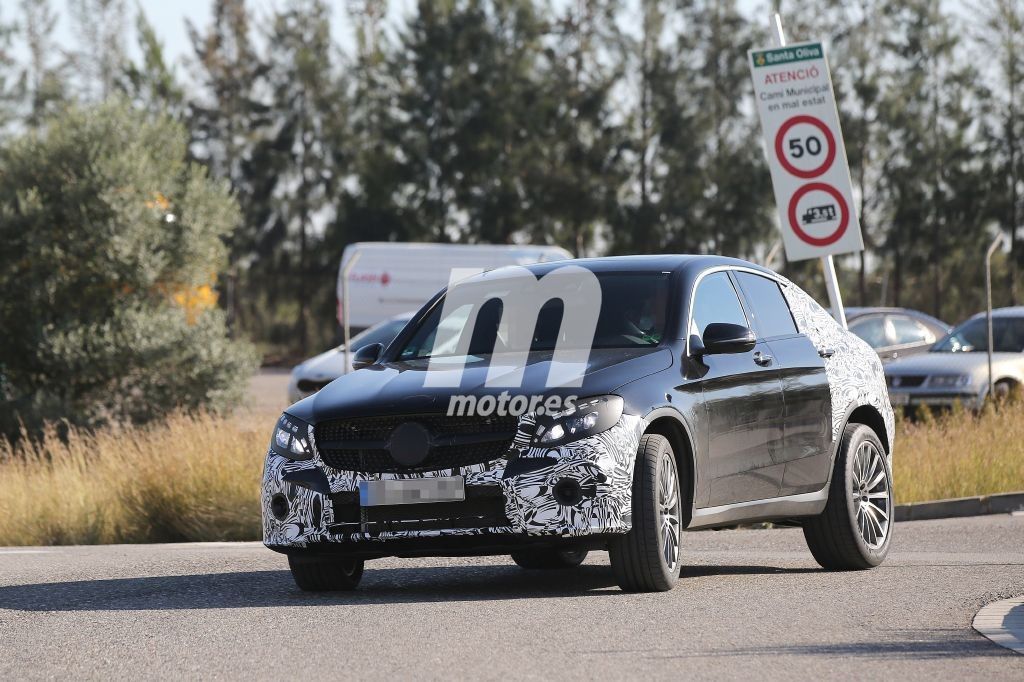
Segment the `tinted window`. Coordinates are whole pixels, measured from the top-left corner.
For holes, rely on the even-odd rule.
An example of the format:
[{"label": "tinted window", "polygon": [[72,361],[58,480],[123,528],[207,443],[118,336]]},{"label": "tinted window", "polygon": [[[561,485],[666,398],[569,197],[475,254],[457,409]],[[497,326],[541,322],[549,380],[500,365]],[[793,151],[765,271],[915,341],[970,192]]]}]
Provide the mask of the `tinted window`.
[{"label": "tinted window", "polygon": [[900,316],[890,316],[893,326],[896,344],[921,344],[926,343],[930,344],[935,342],[935,336],[926,326],[919,322],[908,317]]},{"label": "tinted window", "polygon": [[[595,273],[601,289],[601,305],[591,348],[631,348],[655,346],[660,343],[664,334],[669,295],[669,275],[665,273],[608,273]],[[453,310],[441,321],[443,306],[438,305],[400,352],[399,358],[411,360],[432,357],[456,357],[458,342],[469,334],[469,356],[480,356],[509,351],[509,320],[503,317],[501,299],[488,297],[496,285],[483,281],[479,285],[469,284],[462,286],[479,286],[482,303],[477,306],[466,304]],[[563,300],[551,299],[541,306],[536,319],[530,347],[531,352],[555,350],[560,338],[566,339],[566,330],[562,328]],[[452,333],[443,333],[440,338],[450,340],[435,349],[438,326]],[[514,280],[500,280],[498,284],[511,282],[510,287],[526,285]],[[470,323],[474,307],[478,307],[471,330]]]},{"label": "tinted window", "polygon": [[[933,347],[932,351],[945,352],[987,352],[987,323],[984,317],[969,320],[955,329],[945,338]],[[1024,352],[1024,318],[995,317],[993,321],[993,344],[995,352]]]},{"label": "tinted window", "polygon": [[729,323],[747,326],[747,321],[732,283],[726,272],[717,272],[703,278],[698,287],[691,319],[690,333],[702,336],[707,326],[712,323]]},{"label": "tinted window", "polygon": [[865,341],[873,348],[879,348],[891,345],[887,333],[887,323],[884,317],[877,315],[859,319],[855,321],[850,325],[849,330]]},{"label": "tinted window", "polygon": [[787,303],[777,283],[765,277],[739,271],[736,276],[744,293],[757,335],[761,338],[770,338],[796,334],[798,331]]}]

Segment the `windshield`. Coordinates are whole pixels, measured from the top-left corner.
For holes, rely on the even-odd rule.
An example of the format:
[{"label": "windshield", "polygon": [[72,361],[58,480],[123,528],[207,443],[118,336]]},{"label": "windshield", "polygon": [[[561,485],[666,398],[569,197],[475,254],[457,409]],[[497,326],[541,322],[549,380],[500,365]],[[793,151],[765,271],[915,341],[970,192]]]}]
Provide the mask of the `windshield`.
[{"label": "windshield", "polygon": [[398,334],[408,322],[407,320],[389,320],[372,327],[354,336],[351,340],[352,350],[357,350],[361,347],[377,343],[387,346]]},{"label": "windshield", "polygon": [[[669,294],[669,273],[638,273],[594,273],[601,288],[601,305],[591,348],[639,348],[657,346],[664,335]],[[504,348],[509,337],[508,320],[502,317],[502,299],[490,298],[479,304],[465,304],[448,311],[445,319],[441,319],[443,305],[437,306],[399,353],[399,360],[447,357],[455,357],[460,340],[470,333],[467,356],[484,357]],[[560,298],[551,298],[539,309],[530,345],[530,351],[553,351],[559,341],[567,338],[565,329],[561,328],[564,304]],[[440,337],[446,341],[434,347],[439,325],[444,332]],[[468,325],[475,307],[479,307],[473,328]]]},{"label": "windshield", "polygon": [[[987,320],[983,317],[969,320],[956,328],[931,348],[931,352],[987,352]],[[1024,352],[1024,318],[997,317],[992,319],[993,327],[993,346],[995,352]]]}]

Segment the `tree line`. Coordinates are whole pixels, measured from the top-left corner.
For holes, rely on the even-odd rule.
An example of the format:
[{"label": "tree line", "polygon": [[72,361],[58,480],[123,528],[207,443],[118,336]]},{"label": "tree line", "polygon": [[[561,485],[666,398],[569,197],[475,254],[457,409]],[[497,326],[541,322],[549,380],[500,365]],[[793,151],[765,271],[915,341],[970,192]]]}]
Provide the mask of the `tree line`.
[{"label": "tree line", "polygon": [[[7,139],[31,134],[73,104],[126,98],[136,110],[173,117],[189,131],[188,155],[229,185],[241,208],[237,223],[225,238],[229,258],[216,286],[235,334],[255,339],[269,354],[318,352],[334,336],[334,286],[338,259],[346,243],[368,240],[559,244],[581,255],[665,252],[711,252],[764,261],[777,237],[772,193],[754,108],[746,50],[768,43],[766,10],[749,17],[731,0],[584,0],[548,4],[539,0],[424,0],[396,9],[383,0],[290,0],[259,16],[244,0],[212,0],[209,25],[188,25],[191,49],[184,74],[167,59],[159,31],[124,0],[67,0],[76,45],[57,45],[52,1],[24,0],[0,14],[0,124]],[[868,250],[838,261],[846,304],[911,306],[955,322],[983,306],[983,254],[997,229],[1010,234],[1013,251],[997,261],[997,304],[1017,303],[1024,252],[1016,236],[1024,211],[1024,7],[1019,0],[983,0],[961,17],[937,0],[815,0],[782,5],[789,40],[822,39],[828,47],[857,202]],[[817,262],[785,263],[770,263],[823,299]],[[331,11],[345,12],[350,34],[332,35]],[[130,51],[123,37],[131,32],[138,44]]]}]

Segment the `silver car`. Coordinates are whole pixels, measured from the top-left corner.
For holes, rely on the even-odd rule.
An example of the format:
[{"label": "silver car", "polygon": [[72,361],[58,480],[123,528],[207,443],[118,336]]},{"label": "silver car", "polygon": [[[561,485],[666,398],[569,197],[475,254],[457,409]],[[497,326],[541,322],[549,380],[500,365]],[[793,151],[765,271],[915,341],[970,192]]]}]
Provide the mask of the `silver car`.
[{"label": "silver car", "polygon": [[[980,409],[988,395],[988,344],[986,314],[979,313],[961,324],[933,346],[927,353],[891,362],[884,367],[890,398],[893,405],[953,406],[957,401],[969,408]],[[1016,388],[1024,384],[1024,307],[1012,307],[993,310],[993,370],[994,392],[996,396],[1007,395]]]},{"label": "silver car", "polygon": [[850,331],[866,341],[878,354],[884,364],[900,358],[927,352],[936,342],[950,332],[951,326],[933,317],[919,311],[905,308],[863,307],[847,307],[846,314]]},{"label": "silver car", "polygon": [[[317,392],[338,377],[351,371],[351,367],[346,365],[345,358],[344,345],[340,345],[305,361],[293,368],[287,389],[289,402],[293,403]],[[351,338],[352,353],[364,346],[377,343],[386,346],[392,341],[411,318],[413,313],[409,312],[390,318],[371,327]]]}]

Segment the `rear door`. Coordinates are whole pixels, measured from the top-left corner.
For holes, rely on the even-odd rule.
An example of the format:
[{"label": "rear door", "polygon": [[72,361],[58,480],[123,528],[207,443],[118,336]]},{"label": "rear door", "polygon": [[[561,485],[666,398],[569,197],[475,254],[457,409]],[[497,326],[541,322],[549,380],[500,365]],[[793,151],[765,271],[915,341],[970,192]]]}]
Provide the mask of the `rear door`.
[{"label": "rear door", "polygon": [[[777,366],[772,358],[773,351],[766,343],[760,342],[748,353],[707,355],[702,360],[708,371],[701,378],[708,427],[709,507],[773,497],[778,494],[784,468],[780,457],[783,437],[783,410],[782,387]],[[698,284],[691,316],[689,333],[701,336],[709,323],[724,322],[750,326],[729,273],[720,271],[705,276]]]},{"label": "rear door", "polygon": [[819,490],[827,482],[831,452],[831,395],[823,358],[809,338],[799,332],[779,285],[771,278],[738,270],[734,275],[743,294],[758,339],[769,345],[773,351],[782,385],[784,406],[783,422],[784,428],[782,449],[775,457],[785,464],[780,494],[787,495]]}]

